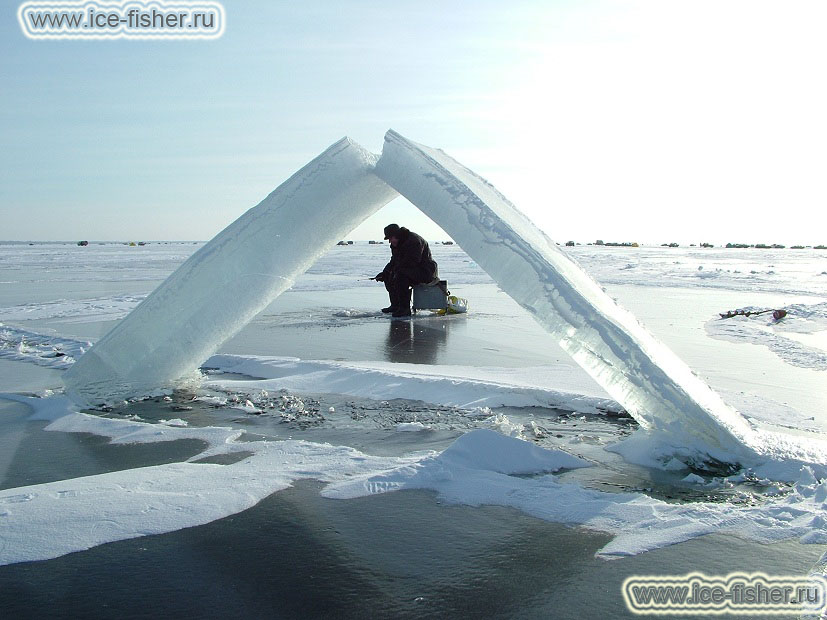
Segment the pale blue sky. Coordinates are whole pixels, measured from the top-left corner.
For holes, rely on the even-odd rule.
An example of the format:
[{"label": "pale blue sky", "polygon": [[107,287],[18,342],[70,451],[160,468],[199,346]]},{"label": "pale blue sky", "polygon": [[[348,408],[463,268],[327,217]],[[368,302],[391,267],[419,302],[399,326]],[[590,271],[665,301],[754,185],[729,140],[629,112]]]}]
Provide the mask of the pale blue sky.
[{"label": "pale blue sky", "polygon": [[[824,3],[705,0],[490,2],[431,1],[227,2],[225,35],[216,41],[41,41],[25,39],[16,20],[17,1],[0,4],[0,239],[209,239],[335,140],[346,134],[377,153],[387,128],[447,152],[490,180],[555,240],[720,241],[827,243],[824,230],[827,106],[823,66],[827,55]],[[395,220],[438,240],[443,234],[401,199],[355,230],[351,239],[379,238],[383,224]]]}]

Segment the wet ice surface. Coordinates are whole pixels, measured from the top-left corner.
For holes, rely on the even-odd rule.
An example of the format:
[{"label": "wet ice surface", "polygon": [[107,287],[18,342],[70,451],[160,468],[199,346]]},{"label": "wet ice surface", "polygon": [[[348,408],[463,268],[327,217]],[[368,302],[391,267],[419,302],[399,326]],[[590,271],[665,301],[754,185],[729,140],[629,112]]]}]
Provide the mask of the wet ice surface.
[{"label": "wet ice surface", "polygon": [[697,570],[720,575],[756,565],[773,574],[796,574],[819,559],[817,546],[794,543],[754,544],[729,536],[709,536],[620,561],[606,562],[593,555],[609,537],[532,518],[516,510],[493,506],[470,507],[446,505],[431,492],[417,491],[370,496],[340,503],[320,496],[322,484],[305,481],[267,498],[248,511],[195,528],[109,544],[48,561],[0,567],[0,603],[10,617],[58,617],[68,608],[77,617],[213,617],[218,609],[223,618],[407,617],[629,618],[619,593],[623,579],[634,574],[671,574]]},{"label": "wet ice surface", "polygon": [[[579,442],[603,444],[629,434],[638,425],[622,411],[590,415],[539,407],[481,407],[466,409],[406,399],[379,400],[329,394],[297,394],[284,389],[273,392],[257,389],[214,389],[196,396],[172,396],[129,403],[121,407],[89,411],[97,415],[125,419],[137,419],[155,423],[180,417],[188,426],[210,426],[241,425],[248,436],[284,439],[304,439],[348,445],[370,454],[401,456],[419,450],[442,450],[466,431],[481,428],[495,429],[506,435],[528,439],[538,445],[550,447]],[[240,375],[221,375],[227,381],[249,379]]]}]

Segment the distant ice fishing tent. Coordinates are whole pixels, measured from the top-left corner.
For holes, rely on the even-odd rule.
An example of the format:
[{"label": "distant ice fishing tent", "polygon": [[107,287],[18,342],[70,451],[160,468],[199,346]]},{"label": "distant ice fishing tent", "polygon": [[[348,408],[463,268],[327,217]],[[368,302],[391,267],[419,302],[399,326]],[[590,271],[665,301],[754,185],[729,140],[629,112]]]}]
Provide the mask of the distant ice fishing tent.
[{"label": "distant ice fishing tent", "polygon": [[198,369],[202,363],[308,269],[327,249],[400,193],[438,224],[515,300],[560,342],[561,346],[645,428],[660,431],[691,450],[722,459],[749,452],[751,429],[745,419],[730,407],[669,350],[644,329],[631,314],[619,307],[592,279],[489,183],[442,152],[411,142],[394,131],[387,132],[381,158],[370,153],[346,137],[334,144],[200,249],[65,373],[66,390],[83,399],[105,399],[142,394],[170,385]]}]

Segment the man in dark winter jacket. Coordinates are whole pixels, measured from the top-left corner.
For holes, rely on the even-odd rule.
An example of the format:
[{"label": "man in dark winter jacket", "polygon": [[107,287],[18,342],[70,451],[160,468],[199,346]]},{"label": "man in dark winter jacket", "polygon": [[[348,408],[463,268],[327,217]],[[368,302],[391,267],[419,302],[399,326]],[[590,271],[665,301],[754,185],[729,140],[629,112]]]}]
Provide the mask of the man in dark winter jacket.
[{"label": "man in dark winter jacket", "polygon": [[437,264],[433,259],[427,242],[419,235],[395,224],[391,224],[384,228],[385,239],[390,241],[392,258],[381,272],[375,278],[378,282],[384,282],[390,298],[390,306],[382,309],[383,312],[392,313],[393,317],[411,316],[411,287],[418,284],[428,284],[438,280]]}]

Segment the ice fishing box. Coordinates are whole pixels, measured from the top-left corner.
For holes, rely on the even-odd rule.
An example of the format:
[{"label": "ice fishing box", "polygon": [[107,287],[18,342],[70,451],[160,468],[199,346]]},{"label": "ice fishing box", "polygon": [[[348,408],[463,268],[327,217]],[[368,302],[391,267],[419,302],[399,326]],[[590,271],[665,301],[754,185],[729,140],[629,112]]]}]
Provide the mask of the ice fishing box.
[{"label": "ice fishing box", "polygon": [[427,309],[438,310],[447,308],[447,298],[448,294],[447,281],[439,279],[438,283],[417,285],[413,287],[413,302],[412,306],[414,310]]}]

